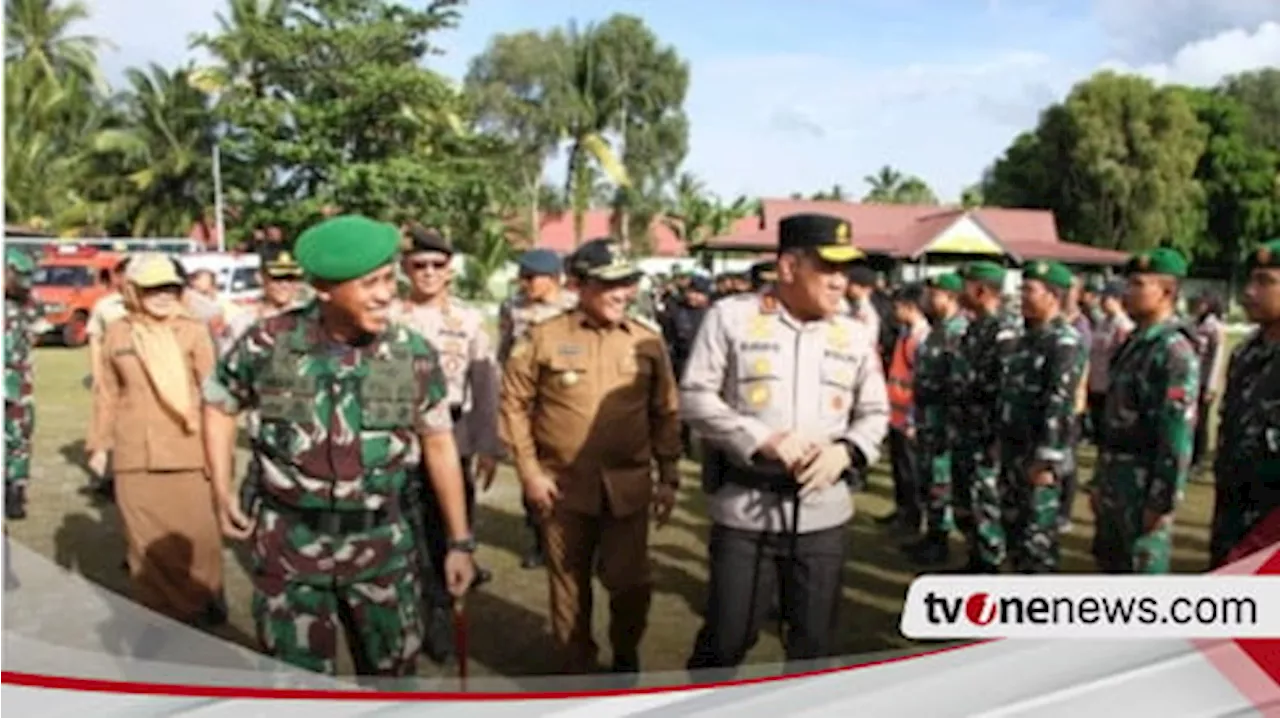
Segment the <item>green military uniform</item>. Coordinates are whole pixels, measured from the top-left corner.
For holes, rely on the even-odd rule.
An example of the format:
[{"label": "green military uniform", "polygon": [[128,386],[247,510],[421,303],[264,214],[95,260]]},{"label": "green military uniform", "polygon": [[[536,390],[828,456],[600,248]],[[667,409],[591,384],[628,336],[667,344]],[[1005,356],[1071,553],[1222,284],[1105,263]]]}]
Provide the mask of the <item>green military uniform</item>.
[{"label": "green military uniform", "polygon": [[[1100,569],[1109,573],[1166,573],[1169,569],[1172,527],[1163,523],[1148,531],[1145,516],[1173,514],[1183,493],[1190,469],[1198,400],[1200,367],[1194,338],[1187,326],[1173,317],[1150,326],[1136,328],[1115,354],[1110,365],[1110,385],[1101,422],[1099,454],[1092,489],[1097,513],[1093,552]],[[1126,266],[1126,274],[1154,274],[1185,278],[1187,262],[1173,250],[1158,249],[1135,255]]]},{"label": "green military uniform", "polygon": [[[958,458],[957,494],[969,500],[970,515],[966,517],[970,542],[970,570],[989,571],[1001,565],[1005,557],[1004,534],[1000,527],[1001,513],[999,482],[1000,470],[997,425],[999,399],[1005,375],[1006,359],[1012,354],[1023,327],[1021,318],[1000,309],[992,313],[979,312],[970,324],[961,341],[953,377],[960,392],[959,451],[965,455]],[[964,280],[982,282],[998,287],[1004,285],[1006,269],[993,262],[981,261],[968,264],[962,272]]]},{"label": "green military uniform", "polygon": [[[1040,326],[1027,326],[1008,360],[998,401],[999,471],[998,493],[1000,505],[998,518],[987,504],[978,516],[978,530],[988,554],[984,560],[991,566],[1000,567],[1008,557],[1014,570],[1021,573],[1046,573],[1056,571],[1060,558],[1058,513],[1063,479],[1070,467],[1070,443],[1075,394],[1085,370],[1088,350],[1077,331],[1061,313]],[[1070,288],[1074,277],[1064,266],[1055,262],[1037,262],[1024,269],[1023,281],[1037,281],[1066,293]],[[1032,468],[1042,467],[1054,473],[1054,483],[1042,486],[1031,484]]]},{"label": "green military uniform", "polygon": [[[421,481],[421,433],[452,431],[444,378],[436,353],[421,336],[395,323],[361,347],[334,343],[322,329],[319,303],[268,318],[253,326],[218,364],[204,391],[206,401],[231,413],[255,409],[261,421],[252,459],[261,469],[263,497],[252,542],[253,612],[260,641],[271,656],[309,670],[334,672],[338,624],[346,627],[358,674],[412,675],[423,638],[414,537],[400,502],[407,481]],[[298,261],[310,277],[339,283],[362,277],[394,260],[400,236],[394,227],[360,217],[340,217],[327,220],[302,234],[295,249]]]},{"label": "green military uniform", "polygon": [[[926,496],[924,501],[926,533],[923,542],[910,546],[908,550],[922,563],[932,563],[945,560],[948,534],[956,528],[953,503],[953,477],[956,473],[953,461],[958,438],[956,432],[959,400],[958,387],[954,380],[961,340],[968,327],[968,320],[960,313],[939,321],[921,346],[916,362],[913,397],[919,419],[920,464],[925,475]],[[958,274],[950,273],[929,279],[929,288],[958,294],[963,291],[963,280]]]},{"label": "green military uniform", "polygon": [[[1215,568],[1267,545],[1275,536],[1251,536],[1264,519],[1280,507],[1280,343],[1266,338],[1261,328],[1234,351],[1229,366],[1222,402],[1214,469],[1216,480],[1216,496],[1210,543],[1211,567]],[[1250,272],[1262,269],[1280,273],[1280,239],[1262,246],[1249,257],[1248,268]]]},{"label": "green military uniform", "polygon": [[34,371],[32,356],[38,312],[29,295],[29,285],[34,264],[28,256],[16,250],[10,249],[5,252],[6,268],[12,273],[8,278],[14,285],[6,288],[5,301],[5,472],[6,516],[16,519],[25,517],[26,485],[29,479],[35,416],[33,389]]}]

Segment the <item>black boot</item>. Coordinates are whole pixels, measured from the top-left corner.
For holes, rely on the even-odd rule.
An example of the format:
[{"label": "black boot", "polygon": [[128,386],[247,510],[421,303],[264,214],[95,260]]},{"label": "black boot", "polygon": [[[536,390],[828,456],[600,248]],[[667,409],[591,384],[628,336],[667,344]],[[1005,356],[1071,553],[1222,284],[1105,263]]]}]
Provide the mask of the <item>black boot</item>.
[{"label": "black boot", "polygon": [[545,556],[543,548],[543,543],[540,530],[535,527],[533,545],[528,553],[522,558],[521,566],[525,569],[530,570],[539,568],[545,565]]},{"label": "black boot", "polygon": [[903,546],[903,553],[914,563],[925,566],[932,566],[945,564],[949,559],[949,546],[946,535],[927,535],[917,542]]},{"label": "black boot", "polygon": [[25,519],[27,515],[26,510],[26,497],[25,486],[19,485],[6,488],[5,507],[5,512],[6,518],[16,520]]}]

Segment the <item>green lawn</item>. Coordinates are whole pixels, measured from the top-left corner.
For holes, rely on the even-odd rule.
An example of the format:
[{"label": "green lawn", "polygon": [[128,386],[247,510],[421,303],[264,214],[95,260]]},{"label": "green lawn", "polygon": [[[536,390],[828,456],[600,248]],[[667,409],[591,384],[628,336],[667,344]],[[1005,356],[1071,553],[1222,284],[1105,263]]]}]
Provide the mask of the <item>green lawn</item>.
[{"label": "green lawn", "polygon": [[[86,351],[49,348],[37,350],[37,434],[28,519],[8,525],[12,538],[113,590],[127,592],[127,577],[120,567],[124,547],[116,514],[110,505],[97,505],[79,491],[87,481],[83,465],[83,439],[89,414],[89,395],[81,383],[86,372]],[[518,563],[526,541],[517,485],[509,469],[504,468],[494,489],[482,498],[477,531],[483,545],[478,558],[495,572],[497,578],[469,602],[472,618],[473,674],[524,675],[542,673],[550,646],[547,634],[547,587],[543,572],[521,570]],[[858,514],[848,529],[850,552],[846,569],[840,644],[849,653],[907,649],[913,647],[897,630],[900,606],[915,571],[898,555],[899,538],[880,529],[872,519],[891,510],[891,485],[883,467],[878,467],[867,491],[857,497]],[[688,480],[671,524],[654,534],[652,552],[657,586],[649,630],[641,650],[646,670],[681,670],[699,623],[706,582],[705,542],[708,528],[694,464],[685,465]],[[1209,484],[1192,482],[1177,525],[1174,564],[1178,572],[1202,572],[1207,562],[1207,528],[1213,500]],[[227,551],[227,584],[232,626],[219,632],[228,638],[251,644],[252,627],[248,612],[250,585],[233,551]],[[1093,568],[1088,548],[1092,526],[1082,497],[1075,506],[1076,530],[1064,539],[1064,570],[1085,573]],[[782,659],[779,643],[771,628],[748,658],[752,662],[773,662]],[[605,602],[597,591],[596,614],[599,641],[605,645]],[[1086,449],[1082,461],[1086,474],[1092,465],[1092,452]],[[954,562],[961,562],[961,542],[955,541]],[[424,676],[437,669],[424,665]]]}]

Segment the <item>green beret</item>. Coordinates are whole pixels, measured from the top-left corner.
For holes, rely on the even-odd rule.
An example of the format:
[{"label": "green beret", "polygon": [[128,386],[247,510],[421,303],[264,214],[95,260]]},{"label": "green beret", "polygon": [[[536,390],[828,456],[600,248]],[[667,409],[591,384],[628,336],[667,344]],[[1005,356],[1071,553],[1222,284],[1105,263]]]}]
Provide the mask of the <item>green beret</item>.
[{"label": "green beret", "polygon": [[993,261],[981,260],[972,262],[966,265],[961,272],[961,276],[966,280],[983,281],[1003,286],[1006,274],[1006,269]]},{"label": "green beret", "polygon": [[1248,256],[1248,270],[1263,268],[1267,269],[1276,268],[1280,268],[1280,239],[1275,239],[1264,243]]},{"label": "green beret", "polygon": [[950,272],[945,274],[934,276],[928,280],[928,286],[932,288],[958,293],[963,291],[964,287],[964,281],[960,274],[956,272]]},{"label": "green beret", "polygon": [[1156,248],[1134,254],[1126,265],[1125,270],[1126,275],[1145,273],[1165,275],[1182,278],[1187,276],[1188,262],[1178,251],[1167,248]]},{"label": "green beret", "polygon": [[1039,261],[1029,264],[1023,271],[1023,280],[1035,280],[1064,289],[1071,289],[1074,277],[1070,270],[1059,262],[1047,261]]},{"label": "green beret", "polygon": [[5,254],[6,266],[11,268],[20,274],[28,274],[34,271],[36,265],[29,255],[15,248],[6,248]]},{"label": "green beret", "polygon": [[401,241],[399,230],[395,226],[356,215],[348,215],[327,219],[307,229],[297,240],[294,254],[299,265],[312,278],[330,281],[341,282],[362,277],[392,261],[398,252]]}]

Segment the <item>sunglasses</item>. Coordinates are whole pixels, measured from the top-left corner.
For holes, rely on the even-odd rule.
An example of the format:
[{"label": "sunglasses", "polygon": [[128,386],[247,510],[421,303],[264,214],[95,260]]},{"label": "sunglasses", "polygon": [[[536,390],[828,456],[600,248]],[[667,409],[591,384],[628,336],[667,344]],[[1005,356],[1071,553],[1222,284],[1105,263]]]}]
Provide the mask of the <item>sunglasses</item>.
[{"label": "sunglasses", "polygon": [[449,266],[449,260],[435,260],[418,259],[409,261],[409,268],[414,271],[423,271],[429,268],[437,270],[442,270]]}]

